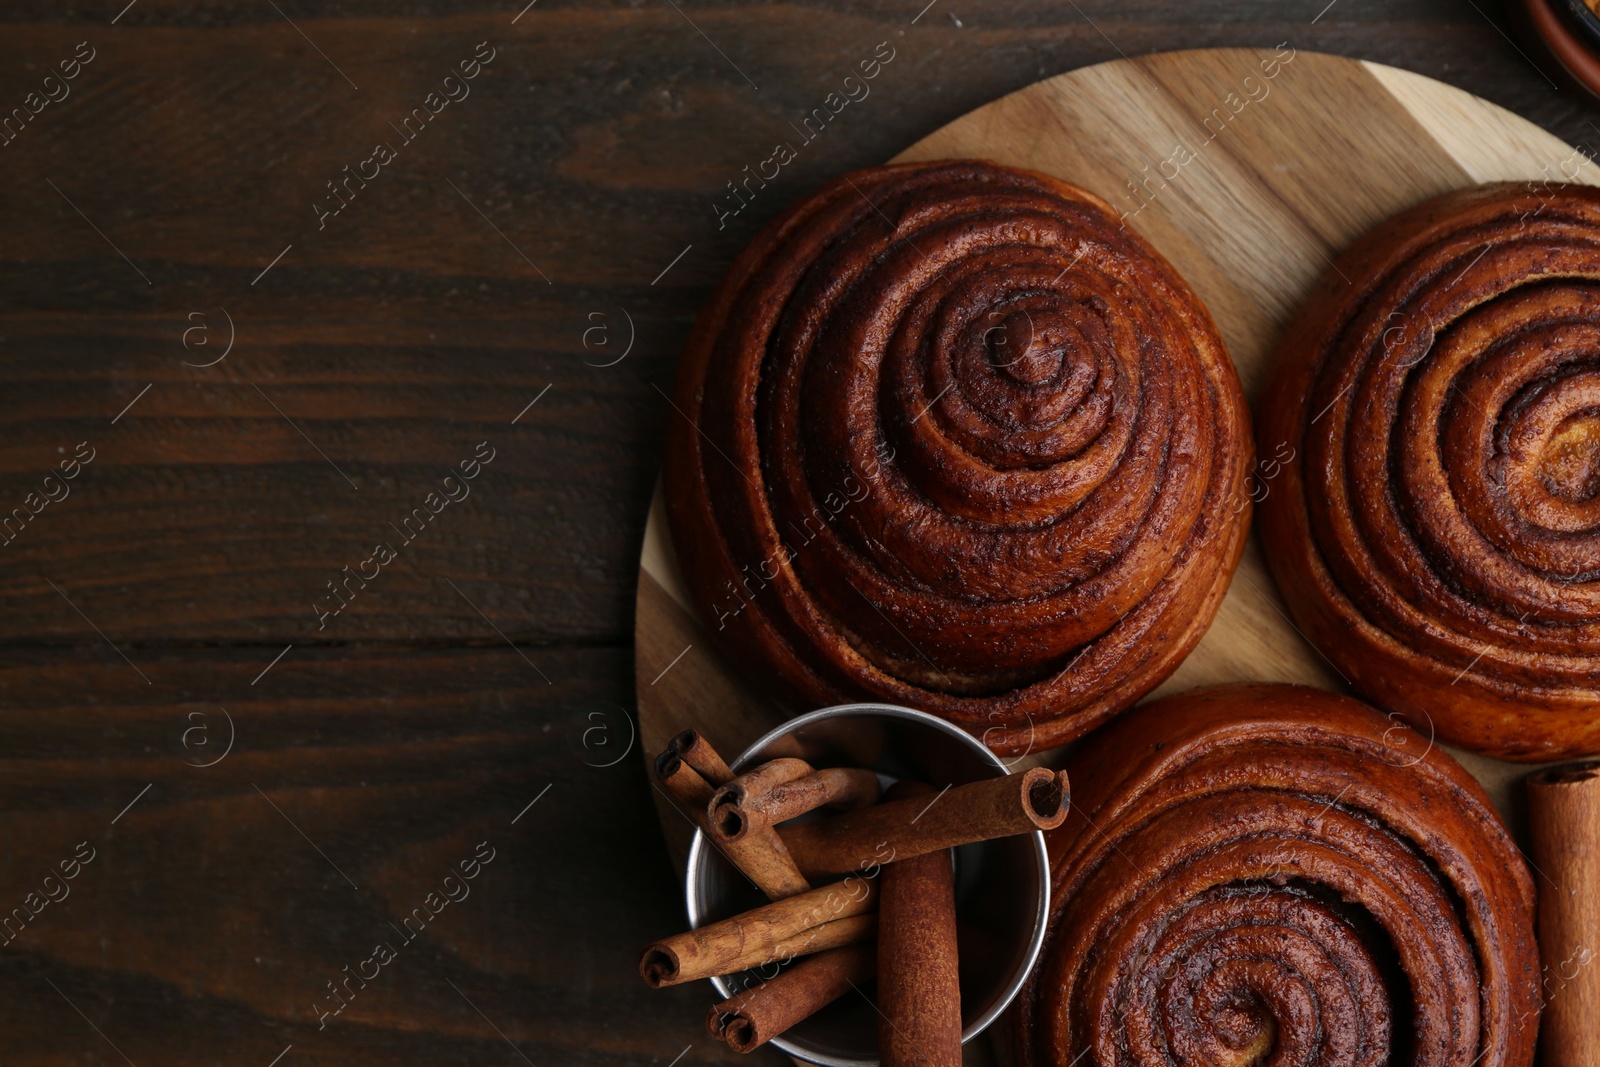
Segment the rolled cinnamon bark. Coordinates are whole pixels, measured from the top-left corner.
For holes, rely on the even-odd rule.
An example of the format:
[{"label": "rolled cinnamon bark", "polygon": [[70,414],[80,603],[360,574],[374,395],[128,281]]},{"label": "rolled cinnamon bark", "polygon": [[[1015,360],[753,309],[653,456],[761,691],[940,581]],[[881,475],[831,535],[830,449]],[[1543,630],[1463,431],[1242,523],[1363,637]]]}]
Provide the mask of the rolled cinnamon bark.
[{"label": "rolled cinnamon bark", "polygon": [[[762,820],[751,822],[735,807],[727,807],[727,799],[737,800],[749,793],[760,794],[811,773],[812,767],[801,759],[779,758],[760,765],[752,771],[732,779],[716,791],[707,803],[702,825],[709,839],[736,863],[774,901],[805,891],[811,886],[799,872],[770,822]],[[738,832],[725,833],[730,827]]]},{"label": "rolled cinnamon bark", "polygon": [[811,765],[803,760],[794,758],[778,758],[769,761],[731,780],[716,790],[707,806],[707,825],[720,841],[738,840],[752,828],[749,821],[740,807],[753,798],[764,796],[774,789],[784,786],[813,773]]},{"label": "rolled cinnamon bark", "polygon": [[800,873],[791,859],[783,842],[771,829],[733,842],[723,842],[711,833],[707,815],[707,806],[714,794],[713,786],[703,773],[690,764],[691,757],[714,775],[731,774],[713,748],[693,731],[686,731],[677,736],[656,759],[654,768],[661,783],[717,848],[770,899],[779,900],[810,890],[810,883]]},{"label": "rolled cinnamon bark", "polygon": [[771,979],[711,1007],[707,1017],[708,1032],[741,1053],[751,1052],[872,977],[876,968],[875,950],[871,944],[859,944],[818,953],[804,960]]},{"label": "rolled cinnamon bark", "polygon": [[1070,789],[1065,772],[1034,768],[1022,774],[1012,774],[953,787],[932,799],[920,796],[888,801],[811,823],[783,827],[779,833],[798,869],[808,878],[857,871],[977,841],[1054,828],[1065,820]]},{"label": "rolled cinnamon bark", "polygon": [[802,894],[811,889],[811,884],[799,871],[784,843],[769,826],[762,832],[748,835],[738,842],[717,845],[725,856],[748,877],[770,899],[776,901]]},{"label": "rolled cinnamon bark", "polygon": [[875,928],[877,886],[874,880],[856,877],[822,887],[651,944],[640,960],[640,974],[647,983],[656,988],[738,971],[776,961],[868,940]]},{"label": "rolled cinnamon bark", "polygon": [[662,785],[672,797],[699,826],[704,822],[703,811],[715,790],[702,776],[679,757],[670,746],[655,759],[654,770]]},{"label": "rolled cinnamon bark", "polygon": [[[879,911],[878,956],[879,1061],[882,1067],[961,1067],[962,1028],[952,858],[948,848],[891,862],[883,869]],[[918,783],[900,782],[890,789],[890,796],[926,801],[935,791]]]},{"label": "rolled cinnamon bark", "polygon": [[690,766],[716,789],[734,778],[734,774],[727,764],[711,745],[696,730],[688,729],[675,736],[669,744],[668,750]]},{"label": "rolled cinnamon bark", "polygon": [[[772,826],[821,807],[857,808],[876,803],[882,792],[876,773],[860,768],[831,768],[813,772],[784,781],[745,781],[749,776],[735,780],[717,791],[709,805],[709,822],[718,841],[736,841],[758,826]],[[775,760],[764,767],[782,763],[802,763],[798,760]]]},{"label": "rolled cinnamon bark", "polygon": [[1540,1033],[1540,1050],[1543,1067],[1600,1067],[1600,960],[1600,816],[1600,760],[1545,769],[1528,778],[1529,817],[1535,865],[1549,880],[1540,879],[1537,927],[1543,965],[1543,1020]]}]

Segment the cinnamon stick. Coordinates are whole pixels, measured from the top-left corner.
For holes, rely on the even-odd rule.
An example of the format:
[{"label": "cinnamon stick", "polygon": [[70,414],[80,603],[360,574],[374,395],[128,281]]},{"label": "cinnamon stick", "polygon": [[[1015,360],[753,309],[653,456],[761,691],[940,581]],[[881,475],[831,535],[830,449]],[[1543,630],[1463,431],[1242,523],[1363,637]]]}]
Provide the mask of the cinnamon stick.
[{"label": "cinnamon stick", "polygon": [[1544,1002],[1539,1042],[1543,1067],[1600,1067],[1600,958],[1600,803],[1600,760],[1545,769],[1530,776],[1527,785],[1534,862],[1547,878],[1540,881],[1537,921],[1543,968],[1542,998]]},{"label": "cinnamon stick", "polygon": [[676,735],[668,745],[668,750],[690,766],[715,788],[733,779],[734,775],[728,765],[710,744],[696,730],[688,729]]},{"label": "cinnamon stick", "polygon": [[718,801],[728,790],[741,797],[747,789],[761,794],[774,785],[780,785],[811,773],[811,765],[799,759],[783,758],[767,762],[721,786],[708,801],[703,824],[707,837],[727,855],[772,899],[781,899],[810,889],[810,883],[801,875],[789,855],[786,847],[769,823],[740,825],[741,833],[734,838],[720,835],[721,823]]},{"label": "cinnamon stick", "polygon": [[659,987],[720,975],[870,939],[875,929],[877,886],[874,880],[855,877],[813,890],[651,944],[640,959],[640,974],[649,985]]},{"label": "cinnamon stick", "polygon": [[713,748],[693,731],[685,731],[674,738],[654,762],[654,769],[663,786],[722,853],[772,901],[809,891],[811,883],[798,871],[783,842],[771,829],[731,842],[721,842],[712,834],[707,816],[707,806],[716,791],[704,772],[691,764],[691,758],[713,775],[727,774],[725,781],[732,781],[732,774]]},{"label": "cinnamon stick", "polygon": [[[882,871],[878,936],[879,1063],[885,1067],[961,1067],[962,1025],[952,858],[948,848],[890,862]],[[900,782],[889,791],[891,796],[926,802],[936,791],[919,783]]]},{"label": "cinnamon stick", "polygon": [[876,970],[875,950],[871,944],[860,944],[826,951],[805,959],[771,979],[711,1007],[707,1017],[708,1032],[741,1053],[751,1052],[871,978]]},{"label": "cinnamon stick", "polygon": [[777,758],[731,780],[716,790],[707,805],[707,824],[720,842],[737,841],[753,828],[741,806],[751,799],[765,796],[773,789],[782,787],[813,773],[810,764],[795,758]]},{"label": "cinnamon stick", "polygon": [[[761,826],[772,826],[821,807],[857,808],[878,802],[882,790],[877,776],[873,771],[856,768],[832,768],[814,772],[801,760],[780,759],[764,765],[756,774],[742,776],[715,791],[708,807],[710,827],[719,842],[736,841]],[[760,771],[784,765],[784,774],[757,777]],[[791,775],[793,764],[805,768],[805,773]]]},{"label": "cinnamon stick", "polygon": [[773,829],[767,828],[764,834],[750,835],[739,841],[719,846],[724,855],[737,867],[771,900],[781,900],[811,890],[811,882],[801,874],[782,840]]},{"label": "cinnamon stick", "polygon": [[807,877],[846,873],[978,841],[1056,827],[1065,820],[1069,793],[1066,772],[1034,768],[1022,774],[1012,774],[952,787],[936,797],[908,797],[854,810],[815,822],[782,827],[778,832],[796,866]]},{"label": "cinnamon stick", "polygon": [[703,823],[703,817],[695,818],[703,809],[714,793],[714,789],[702,776],[679,757],[670,746],[656,758],[653,766],[658,779],[674,800],[699,824]]}]

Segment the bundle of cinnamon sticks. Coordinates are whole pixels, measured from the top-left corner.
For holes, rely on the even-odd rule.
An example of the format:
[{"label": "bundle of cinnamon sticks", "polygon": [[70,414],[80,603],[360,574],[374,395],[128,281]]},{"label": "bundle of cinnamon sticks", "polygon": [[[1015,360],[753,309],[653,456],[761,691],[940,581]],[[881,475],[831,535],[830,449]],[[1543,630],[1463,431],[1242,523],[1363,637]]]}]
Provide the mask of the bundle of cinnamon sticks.
[{"label": "bundle of cinnamon sticks", "polygon": [[[884,790],[877,774],[864,768],[816,768],[801,758],[775,758],[737,776],[704,738],[691,729],[675,737],[653,763],[663,788],[733,865],[770,899],[770,904],[651,944],[640,961],[641,976],[654,987],[755,970],[759,978],[708,1011],[707,1030],[739,1052],[751,1051],[839,998],[876,978],[880,1062],[885,1066],[952,1067],[960,1064],[962,1030],[952,852],[957,845],[1056,827],[1066,818],[1069,793],[1066,773],[1041,769],[937,789],[931,784],[903,780]],[[828,814],[809,821],[791,822],[821,808]]]}]

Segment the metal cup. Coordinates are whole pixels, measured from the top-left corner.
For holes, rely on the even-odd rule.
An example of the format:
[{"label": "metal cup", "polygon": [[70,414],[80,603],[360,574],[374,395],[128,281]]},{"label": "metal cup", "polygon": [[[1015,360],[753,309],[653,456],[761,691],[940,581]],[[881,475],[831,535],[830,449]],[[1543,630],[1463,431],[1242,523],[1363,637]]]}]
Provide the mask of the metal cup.
[{"label": "metal cup", "polygon": [[[959,847],[954,854],[964,1044],[997,1019],[1017,994],[1041,951],[1049,910],[1050,873],[1043,833],[1036,832]],[[909,708],[880,704],[850,704],[821,709],[791,720],[759,739],[730,764],[736,772],[780,756],[801,756],[817,766],[859,766],[871,768],[886,782],[910,777],[942,788],[1006,774],[1008,767],[973,736],[941,719]],[[876,1067],[878,1018],[869,987],[853,991],[769,1043],[801,1060],[827,1067]],[[685,888],[688,917],[693,928],[766,904],[765,898],[697,831],[689,852]],[[773,976],[773,967],[711,979],[720,999]]]}]

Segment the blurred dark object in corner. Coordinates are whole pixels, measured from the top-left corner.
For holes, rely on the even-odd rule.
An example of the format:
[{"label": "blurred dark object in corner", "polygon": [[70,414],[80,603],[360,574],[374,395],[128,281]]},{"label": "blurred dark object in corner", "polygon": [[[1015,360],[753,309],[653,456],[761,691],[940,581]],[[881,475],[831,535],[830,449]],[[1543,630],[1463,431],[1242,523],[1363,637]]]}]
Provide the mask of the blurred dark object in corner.
[{"label": "blurred dark object in corner", "polygon": [[1596,102],[1600,102],[1600,0],[1513,0],[1507,6],[1510,19],[1522,38],[1536,48],[1533,59],[1551,75],[1581,88]]}]

